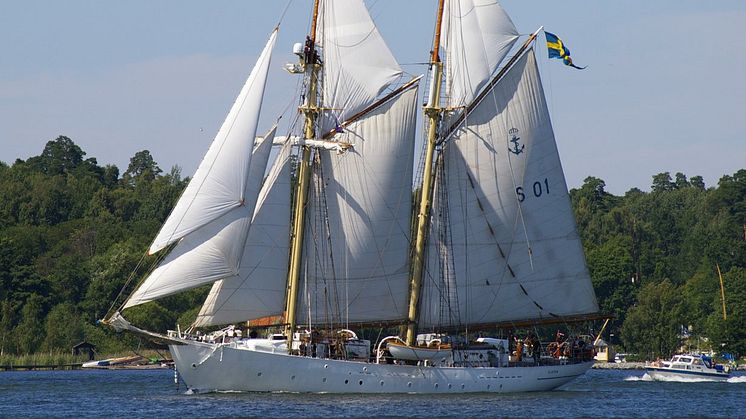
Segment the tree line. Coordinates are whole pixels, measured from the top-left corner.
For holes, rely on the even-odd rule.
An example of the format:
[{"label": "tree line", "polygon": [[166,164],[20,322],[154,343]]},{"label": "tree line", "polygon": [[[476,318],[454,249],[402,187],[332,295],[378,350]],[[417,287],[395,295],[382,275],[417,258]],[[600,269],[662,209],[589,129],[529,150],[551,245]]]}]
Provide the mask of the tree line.
[{"label": "tree line", "polygon": [[[147,149],[137,152],[122,175],[116,165],[100,165],[69,138],[62,136],[47,143],[41,155],[9,164],[0,162],[0,354],[19,354],[68,349],[84,339],[94,343],[102,353],[123,351],[139,343],[133,335],[119,334],[96,324],[108,311],[126,283],[135,284],[156,261],[156,256],[143,255],[186,184],[177,166],[164,174]],[[746,352],[746,169],[722,177],[716,187],[706,187],[701,176],[661,173],[653,176],[650,193],[634,188],[619,197],[606,192],[604,180],[588,176],[583,185],[570,193],[593,284],[602,311],[615,316],[605,336],[615,344],[647,357],[666,356],[676,351],[683,335],[691,335],[688,341],[745,356]],[[127,316],[133,323],[151,330],[163,330],[190,323],[208,290],[202,288],[130,309]],[[717,266],[722,270],[727,318],[724,318]]]}]

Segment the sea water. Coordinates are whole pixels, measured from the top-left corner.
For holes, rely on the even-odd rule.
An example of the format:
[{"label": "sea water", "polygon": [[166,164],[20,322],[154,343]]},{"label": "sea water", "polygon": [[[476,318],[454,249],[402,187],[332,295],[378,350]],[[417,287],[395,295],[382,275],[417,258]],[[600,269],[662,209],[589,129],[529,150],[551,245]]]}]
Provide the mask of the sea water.
[{"label": "sea water", "polygon": [[317,417],[322,418],[373,417],[469,417],[482,418],[505,417],[667,417],[746,417],[746,373],[738,372],[727,382],[659,382],[650,380],[642,370],[591,370],[583,376],[557,390],[549,392],[505,394],[425,395],[355,395],[260,393],[224,393],[190,394],[181,383],[178,389],[174,382],[174,372],[167,369],[153,370],[100,370],[0,372],[0,417],[105,417],[109,418],[170,417]]}]

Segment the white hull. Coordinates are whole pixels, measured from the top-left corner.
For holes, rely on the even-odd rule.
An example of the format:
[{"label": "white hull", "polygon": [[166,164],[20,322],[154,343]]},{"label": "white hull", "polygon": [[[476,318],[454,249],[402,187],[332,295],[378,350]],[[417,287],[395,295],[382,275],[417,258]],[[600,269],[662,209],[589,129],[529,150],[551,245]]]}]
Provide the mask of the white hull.
[{"label": "white hull", "polygon": [[432,367],[384,364],[293,356],[283,353],[263,352],[229,345],[220,345],[198,342],[185,342],[185,345],[170,345],[170,350],[179,373],[189,388],[197,392],[214,391],[299,392],[324,393],[426,393],[511,392],[545,391],[554,389],[581,375],[592,366],[593,362],[565,365],[492,368]]}]

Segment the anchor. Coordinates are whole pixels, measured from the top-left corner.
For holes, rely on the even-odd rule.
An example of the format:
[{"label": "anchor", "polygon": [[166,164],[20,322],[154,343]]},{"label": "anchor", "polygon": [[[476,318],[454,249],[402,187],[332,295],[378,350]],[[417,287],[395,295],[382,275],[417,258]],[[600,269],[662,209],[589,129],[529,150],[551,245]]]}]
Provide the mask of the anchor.
[{"label": "anchor", "polygon": [[515,128],[512,128],[508,131],[511,138],[509,141],[513,144],[512,148],[508,147],[508,151],[516,155],[522,153],[526,145],[519,144],[520,137],[516,136],[519,130]]}]

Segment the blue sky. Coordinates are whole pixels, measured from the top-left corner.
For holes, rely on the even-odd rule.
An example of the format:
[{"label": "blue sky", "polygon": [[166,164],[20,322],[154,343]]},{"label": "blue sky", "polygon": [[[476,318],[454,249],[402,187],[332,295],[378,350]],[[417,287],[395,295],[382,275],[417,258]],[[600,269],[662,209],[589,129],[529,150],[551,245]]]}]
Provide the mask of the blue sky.
[{"label": "blue sky", "polygon": [[[149,149],[164,171],[178,163],[186,176],[194,172],[287,2],[283,1],[223,0],[219,1],[171,0],[167,1],[31,0],[2,2],[0,18],[0,162],[38,155],[46,142],[62,134],[70,137],[101,164],[115,164],[124,172],[130,157],[140,150]],[[746,2],[731,0],[708,2],[695,0],[563,1],[502,0],[502,4],[524,35],[542,26],[561,37],[570,48],[576,64],[589,66],[581,72],[547,59],[543,48],[539,48],[540,66],[569,187],[578,187],[588,175],[604,178],[609,191],[618,195],[635,186],[648,191],[652,176],[662,170],[703,176],[707,185],[713,187],[721,176],[746,167],[746,60],[741,39],[746,20]],[[367,2],[384,37],[408,73],[423,74],[430,46],[436,0],[375,0]],[[283,20],[267,93],[270,98],[262,116],[261,132],[291,101],[297,79],[281,70],[282,64],[293,60],[291,45],[302,40],[307,32],[310,0],[295,0]]]}]

